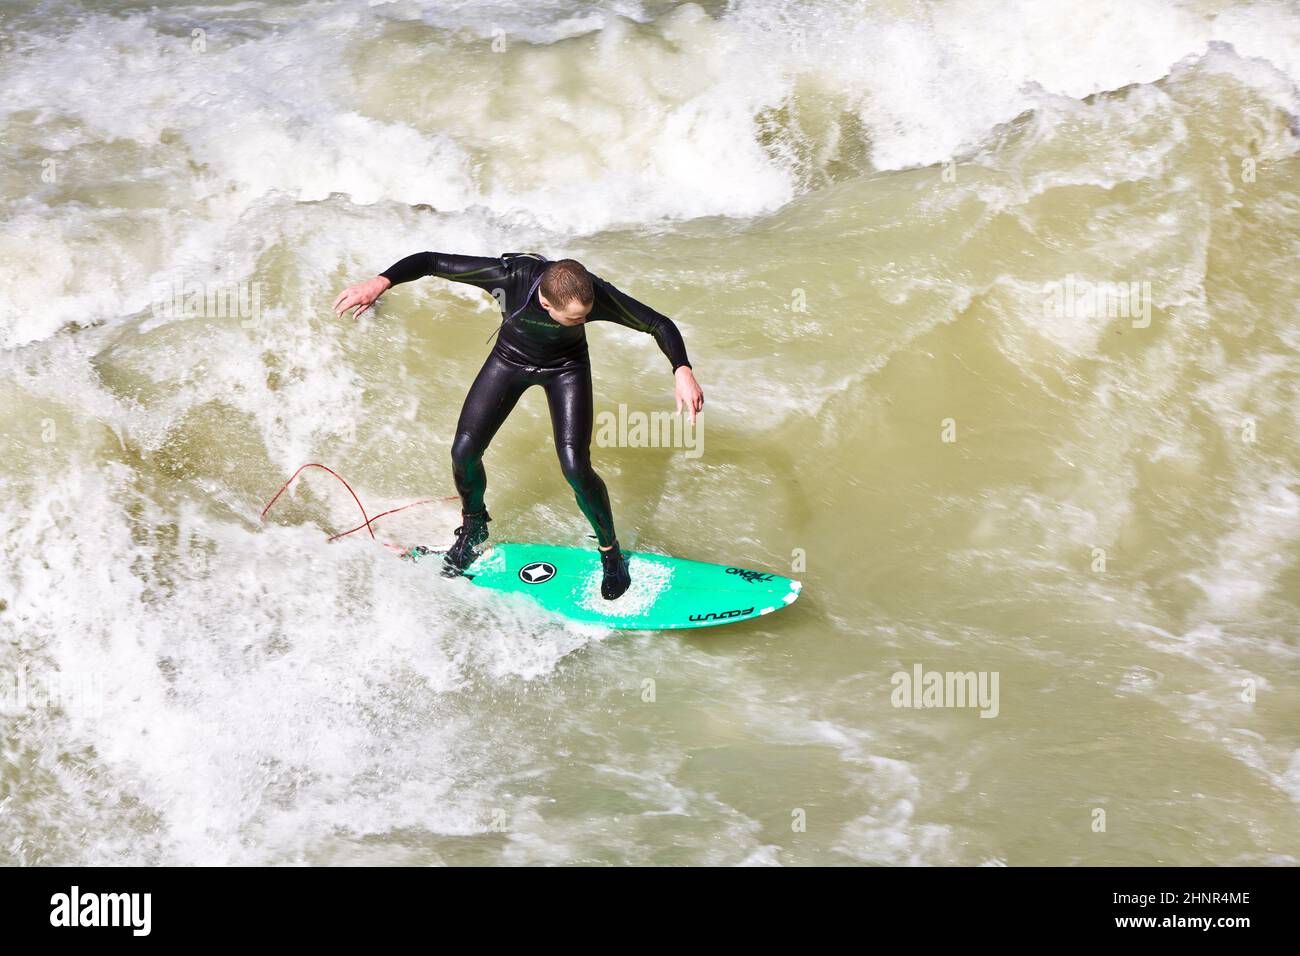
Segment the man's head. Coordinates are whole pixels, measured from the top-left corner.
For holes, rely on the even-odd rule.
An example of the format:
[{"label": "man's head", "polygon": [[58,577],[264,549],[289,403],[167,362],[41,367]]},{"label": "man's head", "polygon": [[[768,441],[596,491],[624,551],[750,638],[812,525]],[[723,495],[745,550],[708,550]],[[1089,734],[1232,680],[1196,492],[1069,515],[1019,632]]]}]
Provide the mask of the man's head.
[{"label": "man's head", "polygon": [[557,323],[568,326],[578,325],[585,321],[594,304],[594,289],[591,277],[582,264],[572,259],[560,259],[548,265],[541,281],[539,291],[539,301]]}]

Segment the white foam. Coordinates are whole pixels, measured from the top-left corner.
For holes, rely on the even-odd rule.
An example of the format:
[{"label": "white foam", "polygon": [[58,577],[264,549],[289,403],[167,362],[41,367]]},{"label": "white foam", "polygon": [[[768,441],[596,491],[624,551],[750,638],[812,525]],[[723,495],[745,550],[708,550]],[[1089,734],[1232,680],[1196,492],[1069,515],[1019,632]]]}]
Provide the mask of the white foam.
[{"label": "white foam", "polygon": [[1228,531],[1220,537],[1210,552],[1214,557],[1213,564],[1202,571],[1190,572],[1188,576],[1206,595],[1206,613],[1214,617],[1236,618],[1254,613],[1266,596],[1274,592],[1279,576],[1294,563],[1290,548],[1300,537],[1300,496],[1288,488],[1284,480],[1279,479],[1231,496],[1233,512]]},{"label": "white foam", "polygon": [[[148,307],[148,276],[180,267],[211,275],[215,259],[226,258],[227,276],[249,277],[249,236],[272,234],[255,210],[343,195],[351,204],[424,203],[462,222],[442,239],[477,251],[473,221],[516,238],[545,229],[562,236],[652,220],[761,215],[790,201],[832,161],[849,162],[842,115],[856,114],[874,167],[887,170],[938,162],[979,147],[997,126],[1035,109],[1047,123],[1074,122],[1068,104],[1092,93],[1157,80],[1215,44],[1205,68],[1230,74],[1295,114],[1298,65],[1296,19],[1279,6],[1236,8],[1210,18],[1158,0],[1090,4],[1085,10],[1019,0],[970,0],[875,11],[857,4],[749,0],[714,18],[690,3],[639,27],[640,5],[429,5],[422,14],[436,39],[455,26],[506,30],[512,46],[499,55],[450,39],[443,70],[431,70],[421,46],[393,46],[390,78],[383,59],[356,62],[349,37],[401,12],[336,4],[281,9],[276,33],[233,19],[212,24],[207,51],[196,53],[168,20],[89,13],[59,34],[19,33],[23,54],[0,63],[6,98],[0,109],[32,111],[36,120],[13,128],[13,146],[63,162],[62,179],[11,206],[0,248],[0,346],[39,340],[68,323],[114,321]],[[1104,182],[1148,174],[1162,163],[1167,141],[1084,159],[1072,176]],[[131,217],[148,225],[129,239],[121,234],[118,209],[88,207],[76,197],[116,185],[125,166],[142,187]],[[1162,94],[1152,91],[1111,107],[1116,121]],[[353,252],[343,224],[324,267]],[[421,95],[397,94],[415,77],[429,89]],[[536,97],[538,86],[565,88],[564,97]],[[56,209],[66,227],[54,233],[43,227]],[[101,164],[95,157],[124,147],[136,149]],[[320,70],[321,63],[346,64],[340,73]],[[183,220],[165,213],[183,202]]]},{"label": "white foam", "polygon": [[626,593],[611,601],[603,598],[600,591],[603,575],[599,568],[589,575],[578,598],[579,606],[612,618],[634,617],[644,613],[670,585],[673,575],[672,565],[646,560],[635,555],[627,557],[631,583]]},{"label": "white foam", "polygon": [[251,529],[213,521],[191,506],[170,517],[144,501],[136,522],[117,503],[131,495],[132,474],[120,465],[101,470],[84,464],[44,491],[2,500],[6,608],[0,628],[22,627],[24,660],[32,673],[92,679],[99,693],[94,707],[35,712],[26,740],[49,760],[93,746],[87,782],[64,781],[75,809],[55,816],[60,825],[76,826],[75,813],[95,813],[98,799],[73,793],[88,784],[117,799],[143,801],[158,820],[127,846],[112,835],[89,845],[53,843],[42,852],[72,853],[85,862],[246,863],[296,859],[305,847],[342,832],[362,835],[410,825],[434,832],[481,832],[489,826],[466,770],[479,749],[467,710],[440,718],[448,698],[472,680],[505,681],[542,675],[587,639],[511,609],[476,589],[446,584],[429,568],[398,561],[366,541],[329,546],[314,527]]}]

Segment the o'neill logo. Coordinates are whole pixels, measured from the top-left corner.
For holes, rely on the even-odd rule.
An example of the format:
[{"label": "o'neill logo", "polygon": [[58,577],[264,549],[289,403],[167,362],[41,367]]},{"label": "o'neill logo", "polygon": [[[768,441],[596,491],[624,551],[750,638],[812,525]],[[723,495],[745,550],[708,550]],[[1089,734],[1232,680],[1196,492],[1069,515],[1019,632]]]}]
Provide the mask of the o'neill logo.
[{"label": "o'neill logo", "polygon": [[556,568],[553,564],[543,561],[538,561],[526,565],[520,570],[518,575],[520,579],[529,584],[541,584],[553,578],[556,573]]},{"label": "o'neill logo", "polygon": [[728,567],[725,572],[730,575],[738,575],[743,579],[750,583],[765,582],[773,580],[773,574],[767,574],[757,571],[732,567]]},{"label": "o'neill logo", "polygon": [[701,622],[715,620],[725,620],[750,614],[754,611],[753,607],[745,609],[738,609],[722,612],[713,612],[702,615],[690,615],[689,619],[693,622]]},{"label": "o'neill logo", "polygon": [[50,917],[51,925],[57,927],[131,927],[135,936],[149,936],[151,929],[151,893],[93,893],[81,894],[78,886],[74,885],[69,893],[59,893],[51,897],[52,911]]}]

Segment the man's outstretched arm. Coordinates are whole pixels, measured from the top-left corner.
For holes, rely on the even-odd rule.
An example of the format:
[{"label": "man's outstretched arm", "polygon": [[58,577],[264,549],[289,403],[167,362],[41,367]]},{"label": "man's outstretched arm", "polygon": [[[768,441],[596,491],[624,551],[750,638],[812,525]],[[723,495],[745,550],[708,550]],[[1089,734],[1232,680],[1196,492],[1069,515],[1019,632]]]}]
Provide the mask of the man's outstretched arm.
[{"label": "man's outstretched arm", "polygon": [[437,277],[474,285],[483,288],[498,287],[509,278],[509,270],[503,258],[460,255],[430,252],[421,252],[403,258],[379,275],[394,285],[431,275]]},{"label": "man's outstretched arm", "polygon": [[595,300],[588,321],[610,321],[652,335],[661,350],[670,361],[674,372],[682,366],[691,367],[684,342],[679,330],[672,320],[616,288],[610,283],[594,275],[592,279],[595,293]]},{"label": "man's outstretched arm", "polygon": [[335,300],[334,309],[337,316],[353,308],[353,319],[357,318],[393,285],[404,283],[429,275],[474,285],[488,290],[503,286],[509,276],[509,268],[502,258],[469,256],[430,252],[426,251],[405,257],[375,277],[349,287]]},{"label": "man's outstretched arm", "polygon": [[703,404],[703,393],[695,379],[682,336],[677,326],[672,320],[623,292],[599,277],[592,275],[595,299],[588,321],[610,321],[651,335],[670,362],[674,371],[676,406],[679,413],[685,408],[689,411],[693,425]]}]

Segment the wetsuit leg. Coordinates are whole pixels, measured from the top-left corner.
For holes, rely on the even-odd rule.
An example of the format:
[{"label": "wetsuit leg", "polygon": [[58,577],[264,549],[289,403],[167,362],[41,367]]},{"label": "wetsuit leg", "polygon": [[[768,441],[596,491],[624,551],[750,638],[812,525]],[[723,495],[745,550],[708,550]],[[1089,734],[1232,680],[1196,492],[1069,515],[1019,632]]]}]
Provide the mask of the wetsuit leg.
[{"label": "wetsuit leg", "polygon": [[615,541],[614,524],[606,486],[591,466],[590,448],[593,426],[593,406],[591,372],[589,364],[583,363],[555,372],[546,379],[545,386],[554,433],[556,448],[564,475],[574,491],[578,505],[591,524],[601,546],[608,546]]},{"label": "wetsuit leg", "polygon": [[523,393],[535,380],[521,367],[509,362],[493,352],[489,356],[467,394],[460,416],[452,449],[454,479],[466,513],[483,512],[486,475],[482,462],[483,455],[492,439]]}]

